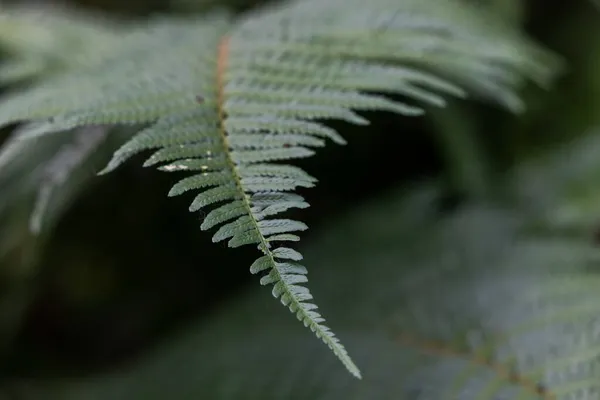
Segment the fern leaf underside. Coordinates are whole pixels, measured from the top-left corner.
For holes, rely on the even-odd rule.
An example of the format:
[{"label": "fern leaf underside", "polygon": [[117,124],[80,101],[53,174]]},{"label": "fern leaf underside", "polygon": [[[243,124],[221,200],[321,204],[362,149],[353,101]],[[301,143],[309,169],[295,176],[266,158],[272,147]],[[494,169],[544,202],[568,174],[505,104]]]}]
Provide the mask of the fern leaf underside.
[{"label": "fern leaf underside", "polygon": [[[251,265],[251,273],[267,273],[261,279],[262,285],[273,284],[273,294],[330,347],[353,375],[360,377],[360,373],[335,335],[325,326],[308,290],[300,285],[307,280],[301,253],[278,243],[299,241],[297,233],[307,228],[302,222],[275,217],[288,209],[308,207],[308,203],[294,191],[315,185],[316,180],[299,168],[278,162],[310,156],[329,139],[341,145],[346,142],[335,130],[317,121],[336,119],[363,126],[369,121],[356,112],[375,110],[392,111],[406,116],[424,113],[421,107],[372,92],[396,94],[434,106],[444,106],[444,95],[465,96],[464,88],[487,94],[511,109],[521,105],[513,89],[518,76],[545,82],[551,73],[547,63],[530,58],[540,50],[516,35],[476,23],[482,16],[452,2],[429,2],[374,0],[367,5],[333,0],[303,0],[251,14],[235,22],[222,13],[197,20],[156,20],[144,27],[134,26],[104,60],[95,60],[0,101],[0,125],[28,120],[29,138],[88,125],[125,124],[146,125],[116,152],[103,173],[111,171],[141,151],[154,150],[143,166],[157,166],[161,170],[194,172],[173,186],[170,196],[198,190],[189,210],[213,207],[202,223],[202,229],[217,228],[212,241],[227,240],[230,247],[254,244],[264,254]],[[462,85],[454,85],[441,77],[445,74]]]}]

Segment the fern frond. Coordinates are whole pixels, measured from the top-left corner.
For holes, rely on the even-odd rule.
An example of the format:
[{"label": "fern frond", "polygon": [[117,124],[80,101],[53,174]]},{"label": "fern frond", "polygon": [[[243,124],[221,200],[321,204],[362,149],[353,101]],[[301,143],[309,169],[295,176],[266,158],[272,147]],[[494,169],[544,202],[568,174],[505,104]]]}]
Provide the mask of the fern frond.
[{"label": "fern frond", "polygon": [[[121,36],[121,43],[102,61],[87,65],[5,98],[0,102],[0,125],[26,120],[36,123],[28,134],[30,138],[88,125],[121,124],[142,124],[146,126],[116,152],[103,173],[110,172],[134,155],[150,149],[154,152],[143,165],[159,167],[163,171],[186,171],[194,173],[172,186],[170,197],[196,190],[190,210],[216,205],[203,222],[202,229],[218,228],[213,236],[214,243],[227,240],[230,247],[254,244],[263,254],[250,266],[251,273],[265,273],[260,283],[273,286],[272,293],[333,350],[352,374],[360,378],[360,372],[319,314],[308,290],[302,284],[307,280],[301,254],[279,242],[298,241],[297,233],[307,229],[306,224],[277,216],[290,208],[305,208],[308,204],[295,192],[297,188],[314,186],[316,180],[301,170],[278,162],[311,156],[327,139],[340,144],[346,143],[338,132],[321,121],[335,119],[361,125],[369,121],[358,113],[377,109],[414,117],[425,112],[421,104],[442,106],[446,96],[465,96],[468,91],[489,97],[515,111],[522,106],[514,89],[523,77],[546,83],[555,71],[552,57],[488,15],[453,1],[375,0],[368,2],[329,0],[302,0],[286,2],[233,20],[225,14],[213,14],[200,19],[156,19],[141,27],[134,24]],[[403,96],[404,100],[388,96]]]}]

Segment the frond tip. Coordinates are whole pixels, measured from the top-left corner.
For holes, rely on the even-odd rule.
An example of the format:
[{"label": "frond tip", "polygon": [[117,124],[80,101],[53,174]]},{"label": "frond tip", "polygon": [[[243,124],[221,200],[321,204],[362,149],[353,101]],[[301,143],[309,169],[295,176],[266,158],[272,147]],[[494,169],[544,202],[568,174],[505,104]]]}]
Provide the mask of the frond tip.
[{"label": "frond tip", "polygon": [[296,262],[302,259],[301,254],[290,248],[280,247],[257,259],[250,268],[251,273],[255,274],[267,270],[271,270],[268,274],[262,277],[260,281],[262,285],[274,284],[272,291],[273,296],[280,299],[283,305],[287,306],[291,312],[295,313],[298,319],[328,345],[328,346],[354,376],[360,379],[361,373],[348,354],[345,348],[327,326],[321,325],[324,319],[316,310],[318,306],[306,302],[313,299],[308,289],[297,284],[307,282],[307,271],[305,267]]},{"label": "frond tip", "polygon": [[[261,285],[273,285],[272,294],[277,298],[325,343],[343,363],[351,374],[360,379],[361,374],[344,347],[327,326],[320,324],[326,320],[316,311],[317,305],[307,302],[313,299],[308,289],[299,284],[307,282],[307,269],[298,263],[303,257],[299,252],[287,247],[272,248],[273,241],[288,241],[290,232],[304,231],[308,227],[300,222],[287,219],[264,219],[266,217],[280,213],[290,208],[304,208],[309,205],[298,195],[284,193],[300,186],[312,186],[314,179],[300,169],[289,166],[263,163],[275,159],[304,158],[306,149],[280,143],[278,153],[270,153],[260,145],[260,132],[266,132],[264,136],[281,139],[282,135],[296,135],[300,138],[311,138],[311,134],[325,136],[339,143],[345,143],[336,131],[322,125],[301,120],[270,118],[257,119],[243,118],[229,118],[225,107],[225,75],[228,66],[229,48],[229,36],[220,41],[217,62],[217,104],[221,136],[225,149],[232,149],[228,154],[229,169],[233,172],[236,185],[244,200],[228,204],[224,207],[233,205],[233,217],[242,214],[245,208],[246,213],[233,222],[222,226],[213,237],[214,242],[230,237],[229,246],[236,247],[240,245],[254,243],[264,254],[251,265],[250,272],[254,274],[269,270],[260,280]],[[245,137],[249,139],[246,145],[236,147],[231,145],[231,138]],[[230,219],[232,210],[228,209],[214,218]],[[253,158],[235,156],[245,152],[255,154]],[[249,138],[247,132],[255,132]],[[234,124],[227,122],[238,122],[237,128]]]}]

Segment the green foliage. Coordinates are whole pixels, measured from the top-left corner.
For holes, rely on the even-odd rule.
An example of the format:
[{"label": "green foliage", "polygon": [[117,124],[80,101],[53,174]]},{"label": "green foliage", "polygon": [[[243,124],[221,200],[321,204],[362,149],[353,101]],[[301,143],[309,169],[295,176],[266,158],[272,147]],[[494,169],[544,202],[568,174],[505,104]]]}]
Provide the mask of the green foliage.
[{"label": "green foliage", "polygon": [[[339,219],[304,244],[304,254],[314,267],[314,290],[321,295],[321,302],[337,313],[339,331],[355,350],[355,358],[366,370],[362,382],[354,381],[278,310],[261,291],[251,291],[214,317],[209,319],[116,375],[46,386],[22,381],[22,398],[148,400],[170,397],[184,400],[201,398],[228,399],[416,399],[549,399],[596,398],[598,377],[596,366],[599,354],[597,324],[599,263],[600,252],[587,236],[553,230],[550,236],[531,229],[536,220],[530,218],[531,197],[510,207],[471,202],[443,216],[440,208],[442,197],[438,186],[430,183],[410,192],[396,191]],[[546,169],[537,176],[561,169],[560,156],[545,161]],[[589,141],[584,141],[568,149],[572,155],[581,155]],[[586,175],[597,169],[589,164],[578,169]],[[569,195],[556,198],[559,205],[571,202]],[[336,290],[331,290],[327,282],[337,282]]]},{"label": "green foliage", "polygon": [[101,19],[97,14],[93,17],[69,8],[58,8],[54,5],[50,7],[30,7],[8,8],[4,5],[0,9],[0,47],[9,57],[3,61],[0,67],[0,85],[18,83],[56,73],[64,73],[66,69],[77,68],[104,58],[104,52],[113,48],[119,42],[120,24],[107,19]]},{"label": "green foliage", "polygon": [[530,206],[528,214],[533,218],[537,219],[541,225],[551,227],[556,230],[563,230],[591,235],[596,230],[600,214],[600,193],[596,185],[589,184],[598,180],[600,167],[597,155],[600,150],[600,138],[598,129],[592,129],[565,149],[562,145],[559,150],[527,161],[511,176],[512,193],[523,203]]},{"label": "green foliage", "polygon": [[[3,189],[3,195],[0,199],[0,216],[16,203],[22,202],[32,193],[37,193],[34,205],[27,204],[33,208],[30,223],[31,231],[38,234],[44,226],[47,231],[83,188],[86,181],[93,176],[98,163],[114,152],[118,143],[123,140],[123,132],[117,132],[106,127],[88,127],[71,130],[68,134],[41,138],[33,145],[22,138],[29,135],[27,127],[17,129],[5,142],[0,157],[0,185]],[[7,56],[0,65],[0,85],[21,85],[46,79],[105,59],[105,51],[112,50],[119,40],[121,26],[112,21],[66,8],[58,9],[54,6],[48,9],[36,7],[22,7],[14,9],[4,9],[0,15],[0,45]],[[0,249],[1,254],[7,249]]]},{"label": "green foliage", "polygon": [[[32,85],[8,94],[0,102],[0,126],[25,121],[15,146],[6,146],[4,156],[19,160],[21,151],[36,141],[86,127],[129,126],[138,132],[114,154],[104,172],[111,171],[141,151],[154,150],[143,166],[156,166],[163,171],[192,172],[172,187],[170,197],[196,191],[190,212],[213,206],[200,227],[205,230],[217,228],[212,242],[228,241],[229,247],[256,245],[262,254],[251,266],[250,272],[263,274],[260,284],[273,286],[272,293],[329,346],[352,374],[360,378],[360,372],[316,309],[309,291],[301,284],[307,281],[301,253],[280,242],[295,242],[308,226],[295,220],[277,217],[286,210],[309,207],[307,202],[295,191],[313,186],[317,180],[296,166],[279,163],[311,156],[328,139],[343,145],[346,139],[323,121],[339,120],[358,125],[367,125],[366,111],[387,111],[410,117],[423,114],[425,107],[445,105],[445,96],[465,97],[468,92],[518,112],[524,107],[516,92],[525,79],[546,86],[556,73],[558,64],[555,58],[481,7],[470,7],[461,1],[374,0],[370,2],[341,0],[296,0],[258,9],[235,18],[222,11],[196,18],[155,17],[148,20],[94,26],[101,51],[87,53],[71,61],[69,46],[67,61],[55,60],[62,69]],[[24,65],[37,65],[38,51]],[[15,39],[22,37],[18,32],[9,30]],[[79,161],[87,156],[85,151],[79,151]]]}]

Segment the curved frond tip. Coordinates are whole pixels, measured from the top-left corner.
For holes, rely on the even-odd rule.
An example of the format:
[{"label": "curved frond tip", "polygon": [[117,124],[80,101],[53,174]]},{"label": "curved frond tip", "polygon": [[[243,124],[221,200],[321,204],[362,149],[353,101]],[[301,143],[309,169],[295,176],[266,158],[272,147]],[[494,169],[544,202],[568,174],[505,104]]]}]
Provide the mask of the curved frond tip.
[{"label": "curved frond tip", "polygon": [[[231,146],[229,136],[236,138],[236,132],[242,135],[250,128],[248,123],[240,124],[237,129],[227,124],[229,114],[225,108],[225,76],[227,71],[230,39],[226,37],[220,41],[217,62],[217,99],[221,138],[226,149],[232,149],[228,162],[237,188],[243,199],[235,204],[233,213],[229,210],[218,213],[219,217],[226,215],[226,220],[246,212],[234,222],[223,226],[213,235],[213,242],[231,237],[229,244],[232,248],[240,244],[255,243],[264,254],[251,265],[250,272],[256,274],[265,271],[270,272],[259,280],[262,285],[273,285],[272,294],[293,312],[302,323],[322,339],[355,377],[361,378],[361,374],[344,347],[327,326],[321,324],[326,320],[316,311],[317,306],[310,302],[313,298],[308,289],[300,284],[307,282],[307,269],[298,263],[303,256],[295,250],[285,247],[272,248],[273,241],[286,241],[287,237],[281,235],[304,230],[308,227],[302,223],[287,219],[265,219],[265,217],[279,213],[293,207],[302,208],[309,205],[299,196],[286,196],[284,191],[293,190],[295,186],[287,187],[283,186],[286,179],[292,185],[302,186],[302,182],[312,183],[313,178],[304,173],[305,182],[298,176],[299,168],[290,177],[290,169],[272,164],[260,164],[271,159],[265,153],[251,162],[244,162],[234,158],[237,149]],[[294,122],[288,123],[283,122],[280,134],[294,133],[299,134],[310,134],[310,128]],[[276,119],[273,124],[274,128],[269,129],[269,122],[266,118],[264,126],[253,129],[267,131],[270,136],[278,129]],[[240,171],[252,168],[257,171],[251,184]],[[245,148],[258,147],[255,139],[246,146],[241,146],[237,152],[243,152]],[[314,123],[314,132],[326,132],[329,130]],[[336,140],[336,133],[332,130],[331,139]],[[288,149],[295,148],[281,146]],[[258,185],[258,189],[252,185]]]}]

